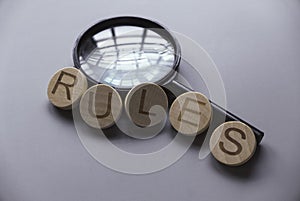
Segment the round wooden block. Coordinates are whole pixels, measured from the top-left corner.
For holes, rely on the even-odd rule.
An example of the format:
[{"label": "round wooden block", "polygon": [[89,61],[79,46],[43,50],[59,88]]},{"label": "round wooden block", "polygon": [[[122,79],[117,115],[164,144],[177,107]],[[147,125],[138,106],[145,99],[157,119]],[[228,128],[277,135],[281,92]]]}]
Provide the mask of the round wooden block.
[{"label": "round wooden block", "polygon": [[79,70],[73,67],[65,67],[56,72],[52,77],[48,85],[47,94],[50,101],[53,105],[59,108],[64,109],[71,109],[73,104],[77,102],[81,97],[83,93],[87,90],[88,85],[87,80],[84,74]]},{"label": "round wooden block", "polygon": [[113,125],[117,121],[121,114],[122,110],[122,102],[121,98],[119,94],[115,89],[110,86],[103,84],[98,84],[88,89],[84,94],[81,99],[80,104],[80,113],[84,121],[90,126],[95,128],[104,129],[109,127]]},{"label": "round wooden block", "polygon": [[149,127],[154,126],[162,122],[166,117],[166,113],[168,106],[168,100],[167,96],[164,91],[161,87],[153,83],[143,83],[136,86],[129,91],[125,99],[125,109],[127,114],[134,124],[140,127]]},{"label": "round wooden block", "polygon": [[210,148],[213,155],[218,161],[226,165],[233,166],[238,166],[243,164],[247,162],[253,155],[255,151],[256,147],[256,141],[255,136],[253,132],[250,127],[245,124],[241,122],[235,121],[225,122],[215,129],[211,137],[210,142]]},{"label": "round wooden block", "polygon": [[171,106],[169,113],[170,122],[174,129],[183,134],[188,135],[195,135],[199,134],[205,130],[209,125],[211,119],[212,113],[211,105],[209,101],[206,96],[198,92],[187,92],[177,97]]}]

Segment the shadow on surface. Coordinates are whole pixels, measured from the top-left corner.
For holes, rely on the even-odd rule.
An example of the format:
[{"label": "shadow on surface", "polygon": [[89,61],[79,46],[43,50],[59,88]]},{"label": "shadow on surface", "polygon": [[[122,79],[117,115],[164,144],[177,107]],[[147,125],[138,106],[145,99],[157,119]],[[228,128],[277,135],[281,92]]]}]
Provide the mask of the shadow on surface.
[{"label": "shadow on surface", "polygon": [[230,178],[244,179],[247,180],[251,178],[256,176],[256,171],[254,170],[258,169],[257,166],[264,157],[265,153],[264,147],[262,146],[258,146],[255,153],[251,159],[243,165],[234,167],[235,166],[227,166],[219,162],[211,155],[210,154],[209,158],[211,165],[216,172]]},{"label": "shadow on surface", "polygon": [[[248,162],[241,166],[233,167],[224,165],[216,161],[212,155],[208,156],[209,162],[211,165],[213,170],[222,175],[229,178],[235,178],[241,180],[247,180],[256,176],[257,176],[256,171],[256,167],[265,156],[265,151],[263,146],[259,145],[256,150],[255,154],[253,156]],[[96,136],[101,135],[98,129],[90,127],[84,123],[79,113],[78,108],[74,108],[73,110],[64,110],[54,107],[52,104],[48,103],[48,109],[50,113],[55,115],[55,117],[64,122],[74,125],[73,115],[79,115],[82,122],[85,126],[85,131],[91,134]],[[102,130],[107,139],[112,141],[126,139],[130,138],[130,140],[139,141],[139,139],[132,138],[124,133],[119,129],[117,125],[112,126],[112,127]],[[201,134],[196,136],[190,148],[190,149],[194,149],[199,150],[204,144],[206,137],[210,137],[210,133],[206,130]],[[168,130],[170,140],[174,139],[174,138],[178,133],[172,127],[168,122],[162,130]],[[178,142],[182,142],[183,147],[187,139],[191,137],[180,135],[182,136],[180,141]]]},{"label": "shadow on surface", "polygon": [[54,106],[50,103],[48,101],[47,107],[48,105],[48,111],[53,114],[55,115],[55,117],[67,122],[70,123],[74,124],[73,121],[73,117],[72,110],[63,110],[58,108]]}]

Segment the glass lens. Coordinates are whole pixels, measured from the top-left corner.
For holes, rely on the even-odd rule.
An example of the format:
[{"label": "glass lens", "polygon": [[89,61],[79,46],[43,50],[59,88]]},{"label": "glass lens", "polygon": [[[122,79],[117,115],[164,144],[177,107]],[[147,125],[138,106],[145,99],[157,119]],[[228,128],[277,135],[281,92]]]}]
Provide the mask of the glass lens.
[{"label": "glass lens", "polygon": [[94,35],[89,43],[85,45],[84,49],[79,56],[81,68],[85,73],[88,76],[96,82],[108,84],[117,88],[122,88],[127,89],[144,82],[158,82],[171,73],[173,69],[175,59],[174,48],[172,44],[160,35],[158,34],[159,32],[154,29],[150,29],[132,26],[118,26],[104,30]]}]

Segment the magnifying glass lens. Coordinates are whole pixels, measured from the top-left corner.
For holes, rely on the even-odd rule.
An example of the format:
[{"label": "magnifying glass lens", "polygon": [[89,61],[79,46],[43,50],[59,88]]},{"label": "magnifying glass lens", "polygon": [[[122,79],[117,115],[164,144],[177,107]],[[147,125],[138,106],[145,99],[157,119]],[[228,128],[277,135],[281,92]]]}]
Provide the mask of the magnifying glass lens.
[{"label": "magnifying glass lens", "polygon": [[127,25],[125,26],[119,26],[111,27],[94,34],[91,38],[92,41],[86,45],[84,49],[79,56],[79,58],[81,69],[85,74],[97,83],[105,83],[119,89],[129,89],[136,85],[146,82],[158,82],[168,75],[173,71],[175,59],[175,48],[172,43],[167,40],[155,31],[155,29],[151,29],[140,27]]}]

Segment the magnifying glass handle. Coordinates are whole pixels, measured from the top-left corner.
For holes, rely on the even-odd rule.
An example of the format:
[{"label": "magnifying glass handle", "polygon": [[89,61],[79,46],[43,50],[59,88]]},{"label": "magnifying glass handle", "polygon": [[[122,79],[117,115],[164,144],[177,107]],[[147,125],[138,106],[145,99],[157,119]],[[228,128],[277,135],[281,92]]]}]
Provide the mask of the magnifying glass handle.
[{"label": "magnifying glass handle", "polygon": [[215,111],[219,111],[221,113],[225,114],[225,121],[239,121],[249,126],[252,130],[255,135],[257,143],[260,143],[264,135],[264,133],[260,130],[255,127],[244,120],[243,120],[237,116],[227,110],[226,110],[215,103],[211,101],[210,102],[214,110]]},{"label": "magnifying glass handle", "polygon": [[[249,126],[252,130],[255,135],[257,143],[259,144],[264,136],[263,132],[252,125],[233,114],[215,103],[211,101],[210,101],[213,111],[213,117],[212,122],[215,122],[214,119],[223,118],[225,122],[230,121],[239,121]],[[174,80],[162,86],[165,89],[169,96],[170,102],[173,102],[175,98],[182,94],[186,92],[193,91],[193,90],[181,84]]]}]

